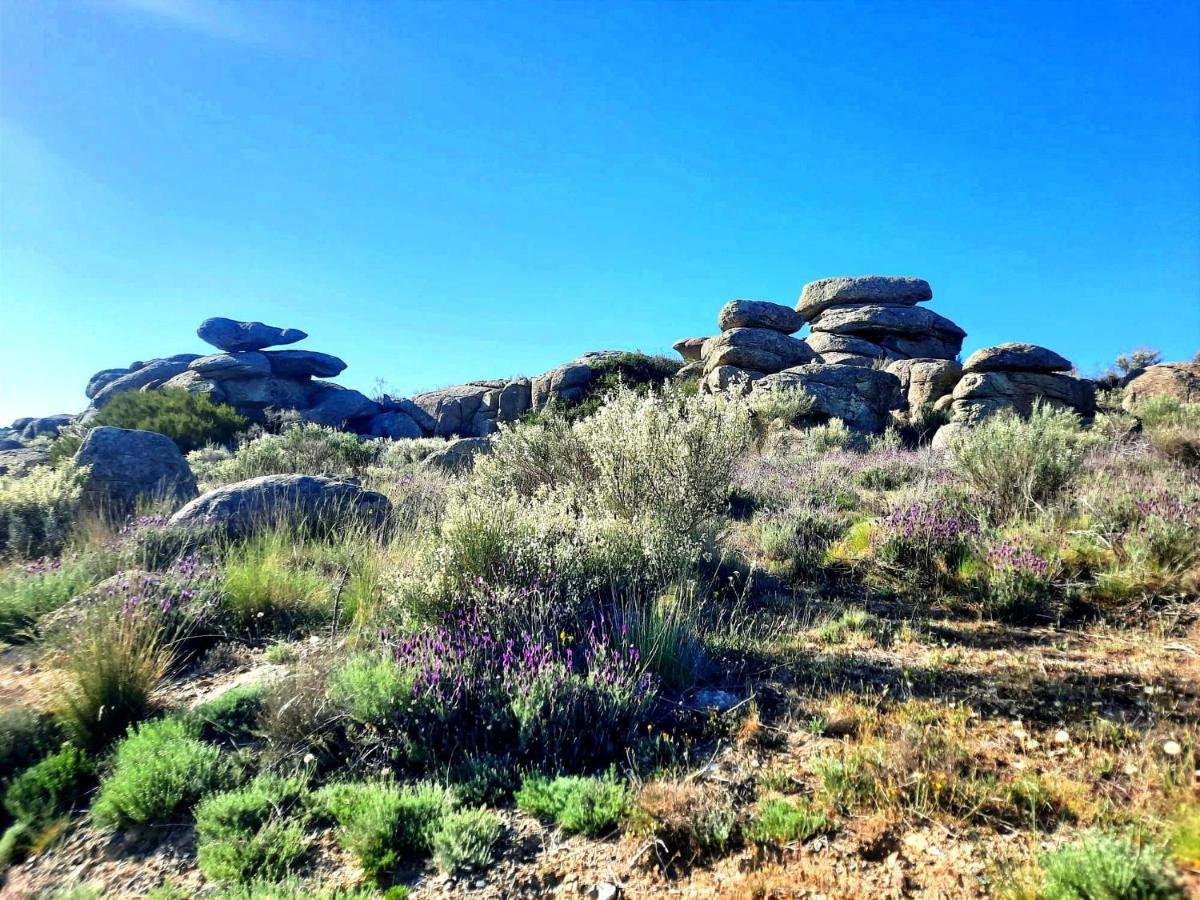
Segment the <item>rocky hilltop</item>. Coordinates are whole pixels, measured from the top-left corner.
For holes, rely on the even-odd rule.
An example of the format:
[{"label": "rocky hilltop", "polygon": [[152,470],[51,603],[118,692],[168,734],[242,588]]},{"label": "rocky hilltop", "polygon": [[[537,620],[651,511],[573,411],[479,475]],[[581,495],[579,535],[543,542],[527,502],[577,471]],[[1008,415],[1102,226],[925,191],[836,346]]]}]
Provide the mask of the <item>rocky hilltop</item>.
[{"label": "rocky hilltop", "polygon": [[[750,393],[800,387],[813,397],[815,418],[840,419],[856,430],[876,433],[919,416],[947,422],[937,440],[942,444],[955,432],[1008,407],[1026,416],[1036,400],[1072,410],[1088,422],[1095,411],[1095,384],[1072,373],[1072,363],[1052,350],[1029,343],[1008,343],[980,349],[962,363],[959,358],[966,330],[926,305],[934,298],[929,282],[912,276],[870,276],[824,278],[805,285],[794,307],[764,300],[732,299],[719,310],[715,335],[683,338],[673,345],[683,362],[674,378],[699,381],[702,391]],[[0,431],[0,451],[24,452],[30,442],[54,436],[73,420],[85,424],[120,392],[177,388],[208,394],[254,422],[265,423],[271,413],[292,412],[304,421],[394,440],[427,437],[486,438],[502,424],[557,402],[577,403],[606,364],[622,354],[618,351],[593,351],[534,377],[474,381],[404,397],[372,397],[332,382],[348,365],[333,354],[304,349],[280,349],[309,337],[300,329],[210,317],[196,331],[216,352],[205,355],[183,353],[101,370],[91,377],[83,390],[90,403],[82,413],[19,419]],[[1129,386],[1134,393],[1195,391],[1200,379],[1196,364],[1178,363],[1152,367]]]}]

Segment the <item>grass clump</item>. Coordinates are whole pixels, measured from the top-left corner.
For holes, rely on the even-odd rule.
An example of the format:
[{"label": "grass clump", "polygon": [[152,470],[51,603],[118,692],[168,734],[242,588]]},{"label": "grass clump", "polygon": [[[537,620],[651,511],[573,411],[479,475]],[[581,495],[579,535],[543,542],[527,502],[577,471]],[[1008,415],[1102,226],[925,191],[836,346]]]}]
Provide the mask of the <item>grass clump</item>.
[{"label": "grass clump", "polygon": [[284,527],[258,534],[243,544],[230,548],[223,561],[222,586],[223,592],[222,613],[227,623],[236,633],[254,636],[288,630],[318,621],[327,615],[331,589],[328,580],[305,565],[299,556],[295,537]]},{"label": "grass clump", "polygon": [[247,882],[256,878],[277,881],[294,872],[306,854],[310,843],[303,826],[307,789],[302,780],[261,774],[245,789],[210,795],[196,808],[197,862],[205,877],[216,882]]},{"label": "grass clump", "polygon": [[36,468],[22,476],[0,476],[0,556],[13,556],[24,559],[57,556],[70,542],[79,511],[87,475],[86,468],[67,466],[57,468],[43,467]]},{"label": "grass clump", "polygon": [[71,599],[84,593],[102,579],[115,573],[117,562],[111,553],[85,553],[77,556],[33,563],[0,571],[0,640],[14,641],[23,640],[42,617],[60,608]]},{"label": "grass clump", "polygon": [[[87,428],[106,426],[156,432],[169,437],[184,454],[211,444],[225,444],[249,424],[232,406],[215,402],[207,394],[190,392],[182,388],[170,388],[151,391],[128,391],[117,394],[87,422]],[[53,448],[52,453],[60,457],[78,448],[79,436],[69,434],[63,437],[64,443]]]},{"label": "grass clump", "polygon": [[1074,413],[1053,408],[1039,401],[1035,403],[1029,418],[1024,420],[1014,410],[1004,410],[958,436],[950,448],[953,469],[975,492],[997,521],[1003,521],[1032,512],[1057,497],[1080,473],[1086,451],[1091,441]]},{"label": "grass clump", "polygon": [[206,794],[226,786],[230,779],[230,771],[218,748],[199,740],[194,727],[177,718],[168,718],[142,724],[130,730],[128,736],[117,745],[111,771],[101,782],[99,792],[92,805],[93,819],[101,826],[125,826],[133,824],[165,823],[177,820]]},{"label": "grass clump", "polygon": [[354,855],[368,877],[377,878],[384,872],[393,868],[406,857],[427,855],[432,848],[433,837],[451,806],[451,797],[445,789],[426,783],[403,787],[388,782],[332,784],[317,793],[317,801],[339,825],[338,839],[342,846]]},{"label": "grass clump", "polygon": [[81,796],[94,785],[96,773],[95,765],[87,755],[73,746],[67,745],[60,751],[47,757],[15,777],[9,786],[4,799],[7,810],[18,821],[30,826],[41,826],[70,813],[75,807]]},{"label": "grass clump", "polygon": [[578,833],[593,837],[608,833],[620,823],[629,806],[629,788],[612,774],[601,778],[580,776],[560,776],[553,778],[538,776],[527,777],[515,797],[518,808],[540,819],[554,822],[567,833]]},{"label": "grass clump", "polygon": [[1036,886],[1015,888],[1008,893],[1013,899],[1030,900],[1177,900],[1184,897],[1183,889],[1169,870],[1165,852],[1150,844],[1140,845],[1129,839],[1092,830],[1073,842],[1046,854],[1041,858]]},{"label": "grass clump", "polygon": [[746,839],[758,845],[780,845],[805,841],[830,829],[830,823],[826,814],[805,803],[798,804],[778,797],[763,804],[756,818],[744,830]]},{"label": "grass clump", "polygon": [[486,868],[493,862],[496,846],[503,832],[503,825],[497,815],[482,807],[475,809],[453,811],[446,814],[432,837],[433,858],[439,870],[445,874],[450,874],[460,871],[481,870]]}]

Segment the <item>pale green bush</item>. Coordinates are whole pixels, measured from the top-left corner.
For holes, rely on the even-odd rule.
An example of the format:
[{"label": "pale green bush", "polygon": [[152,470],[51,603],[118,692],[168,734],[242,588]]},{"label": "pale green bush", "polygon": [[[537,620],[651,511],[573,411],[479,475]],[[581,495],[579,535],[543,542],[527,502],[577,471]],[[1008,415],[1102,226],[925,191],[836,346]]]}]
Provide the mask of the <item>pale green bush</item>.
[{"label": "pale green bush", "polygon": [[379,443],[363,440],[354,434],[323,426],[305,423],[293,426],[278,434],[262,433],[241,446],[228,458],[210,448],[189,453],[188,460],[199,478],[209,484],[228,484],[264,475],[281,474],[360,474],[377,459],[382,448]]},{"label": "pale green bush", "polygon": [[21,477],[0,477],[0,555],[7,554],[29,558],[60,553],[70,540],[73,527],[78,514],[87,473],[86,467],[63,466],[59,468],[38,467]]},{"label": "pale green bush", "polygon": [[1070,411],[1056,409],[1038,402],[1027,421],[1011,410],[1000,411],[977,426],[960,432],[950,447],[952,466],[999,521],[1027,514],[1056,498],[1081,472],[1087,450],[1097,439],[1081,429],[1078,418]]}]

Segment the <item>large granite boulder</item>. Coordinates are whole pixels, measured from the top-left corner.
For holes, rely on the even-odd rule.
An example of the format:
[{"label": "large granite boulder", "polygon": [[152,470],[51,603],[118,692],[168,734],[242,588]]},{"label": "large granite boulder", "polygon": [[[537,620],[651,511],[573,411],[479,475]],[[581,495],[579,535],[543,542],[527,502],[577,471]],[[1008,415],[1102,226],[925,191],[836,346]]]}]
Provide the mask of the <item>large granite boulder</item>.
[{"label": "large granite boulder", "polygon": [[533,379],[531,385],[531,407],[540,410],[557,400],[568,403],[574,403],[583,399],[588,386],[594,378],[594,368],[586,361],[576,360],[550,370]]},{"label": "large granite boulder", "polygon": [[888,351],[882,347],[864,339],[850,335],[836,334],[825,332],[813,332],[804,340],[817,355],[817,361],[829,363],[861,365],[872,365],[877,361],[892,358]]},{"label": "large granite boulder", "polygon": [[478,455],[485,455],[493,452],[490,437],[468,437],[448,441],[444,447],[436,450],[424,459],[423,465],[453,474],[462,473],[473,467],[475,459]]},{"label": "large granite boulder", "polygon": [[1135,377],[1125,386],[1122,404],[1127,410],[1135,410],[1138,405],[1146,400],[1161,397],[1168,397],[1184,403],[1200,403],[1200,363],[1169,362],[1150,366]]},{"label": "large granite boulder", "polygon": [[929,283],[922,279],[905,276],[871,276],[826,278],[805,284],[795,310],[807,321],[811,321],[824,310],[835,305],[859,303],[896,306],[911,306],[931,299],[933,295]]},{"label": "large granite boulder", "polygon": [[130,373],[132,370],[128,368],[112,368],[102,370],[94,374],[89,380],[85,388],[85,395],[88,399],[92,399],[99,391],[112,382],[121,377]]},{"label": "large granite boulder", "polygon": [[816,358],[814,353],[806,342],[774,330],[762,328],[735,328],[706,340],[702,356],[707,373],[726,366],[770,373],[811,361]]},{"label": "large granite boulder", "polygon": [[187,371],[190,363],[200,356],[192,354],[186,354],[164,359],[152,360],[122,376],[115,378],[96,391],[92,398],[92,406],[97,409],[103,408],[114,396],[125,391],[149,389],[159,387],[175,376]]},{"label": "large granite boulder", "polygon": [[218,530],[234,538],[244,537],[259,529],[280,525],[290,525],[306,529],[326,530],[354,523],[376,526],[384,524],[390,516],[391,504],[384,495],[363,489],[354,479],[309,475],[267,475],[215,489],[191,501],[172,516],[168,522],[172,526]]},{"label": "large granite boulder", "polygon": [[339,358],[330,354],[306,350],[285,350],[283,351],[267,351],[262,354],[269,362],[270,370],[275,376],[301,379],[311,377],[322,378],[335,377],[347,368],[347,364]]},{"label": "large granite boulder", "polygon": [[257,421],[261,421],[267,409],[282,410],[304,410],[310,406],[319,392],[326,386],[321,383],[267,376],[263,377],[227,380],[219,383],[226,402],[235,407],[241,414]]},{"label": "large granite boulder", "polygon": [[318,390],[312,397],[312,405],[306,409],[300,409],[299,414],[307,422],[338,428],[344,427],[349,420],[373,417],[381,411],[379,404],[357,391],[332,384],[316,382]]},{"label": "large granite boulder", "polygon": [[164,435],[154,432],[99,426],[88,431],[74,458],[76,465],[89,468],[84,490],[84,500],[89,507],[117,517],[123,517],[133,512],[140,498],[186,501],[197,495],[197,487],[194,477],[185,459],[173,441]]},{"label": "large granite boulder", "polygon": [[713,394],[725,392],[729,392],[739,395],[744,395],[749,393],[754,382],[764,377],[764,372],[727,365],[717,367],[706,373],[701,384],[705,391]]},{"label": "large granite boulder", "polygon": [[826,419],[839,418],[856,431],[881,433],[892,420],[892,412],[903,410],[906,404],[899,379],[887,371],[865,367],[813,363],[791,368],[755,381],[753,385],[754,392],[801,388],[814,400],[813,414]]},{"label": "large granite boulder", "polygon": [[31,441],[40,437],[53,438],[57,436],[61,429],[72,422],[75,417],[70,414],[58,414],[49,416],[32,418],[21,431],[21,438],[25,441]]},{"label": "large granite boulder", "polygon": [[687,362],[697,362],[701,360],[701,355],[704,342],[708,339],[705,337],[691,337],[677,340],[672,346],[675,351]]},{"label": "large granite boulder", "polygon": [[953,423],[969,425],[975,424],[1003,409],[1012,408],[1021,416],[1028,417],[1035,401],[1040,400],[1051,407],[1072,410],[1085,420],[1090,420],[1095,415],[1095,389],[1092,381],[1060,373],[1030,372],[965,372],[952,392]]},{"label": "large granite boulder", "polygon": [[505,382],[482,382],[454,386],[417,395],[412,400],[434,423],[431,433],[436,436],[445,437],[460,435],[475,435],[475,416],[482,409],[484,396],[490,391],[503,386]]},{"label": "large granite boulder", "polygon": [[221,317],[213,317],[205,320],[197,330],[198,336],[207,343],[225,351],[255,351],[274,346],[292,344],[307,337],[306,333],[297,329],[271,326],[258,322],[238,321]]},{"label": "large granite boulder", "polygon": [[0,476],[15,476],[24,475],[37,466],[47,465],[49,461],[49,455],[47,449],[19,447],[19,448],[0,450]]},{"label": "large granite boulder", "polygon": [[774,302],[745,299],[735,299],[728,302],[718,313],[718,325],[723,332],[736,328],[764,328],[790,334],[800,330],[805,325],[805,318],[791,308]]},{"label": "large granite boulder", "polygon": [[385,396],[381,403],[386,411],[392,411],[401,412],[409,416],[422,430],[427,435],[433,433],[438,421],[410,398],[394,398]]},{"label": "large granite boulder", "polygon": [[207,393],[212,401],[220,403],[226,402],[227,394],[219,382],[207,377],[196,371],[189,369],[165,381],[161,386],[162,390],[182,389],[192,393]]},{"label": "large granite boulder", "polygon": [[979,349],[970,355],[962,367],[964,372],[1018,371],[1041,372],[1047,373],[1071,371],[1072,366],[1071,362],[1055,352],[1044,347],[1028,343],[1006,343]]},{"label": "large granite boulder", "polygon": [[217,380],[264,377],[272,375],[272,367],[264,353],[253,351],[235,351],[200,357],[189,364],[189,369],[208,379]]},{"label": "large granite boulder", "polygon": [[965,337],[966,332],[950,320],[927,308],[898,306],[853,304],[828,307],[811,322],[812,331],[873,337],[878,336],[905,335],[919,338],[932,334],[960,338]]},{"label": "large granite boulder", "polygon": [[0,451],[15,450],[19,450],[24,449],[25,445],[20,440],[7,436],[0,436]]},{"label": "large granite boulder", "polygon": [[410,439],[423,437],[424,433],[418,424],[409,416],[403,412],[391,411],[381,413],[371,418],[369,425],[368,434],[372,437],[378,437],[394,439]]},{"label": "large granite boulder", "polygon": [[962,375],[963,367],[953,360],[935,359],[911,359],[891,361],[884,369],[897,376],[905,393],[909,410],[914,411],[925,405],[933,406],[938,400],[951,394]]}]

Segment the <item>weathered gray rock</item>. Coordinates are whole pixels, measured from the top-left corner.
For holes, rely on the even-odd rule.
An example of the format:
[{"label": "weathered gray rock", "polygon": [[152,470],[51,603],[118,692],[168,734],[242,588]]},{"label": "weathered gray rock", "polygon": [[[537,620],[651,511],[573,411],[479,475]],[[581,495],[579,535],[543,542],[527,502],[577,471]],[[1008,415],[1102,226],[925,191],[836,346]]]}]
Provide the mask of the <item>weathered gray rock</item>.
[{"label": "weathered gray rock", "polygon": [[187,370],[190,362],[200,357],[194,355],[187,355],[168,359],[152,360],[141,367],[109,382],[99,389],[92,398],[92,406],[98,409],[103,408],[114,396],[125,391],[140,390],[148,386],[161,384]]},{"label": "weathered gray rock", "polygon": [[577,360],[551,370],[533,379],[531,387],[531,400],[532,408],[540,410],[555,400],[571,403],[581,400],[594,376],[593,367],[586,362]]},{"label": "weathered gray rock", "polygon": [[907,398],[907,404],[910,411],[915,410],[924,405],[933,405],[940,399],[951,394],[962,375],[963,368],[955,361],[943,359],[909,359],[890,362],[886,367],[886,371],[896,375]]},{"label": "weathered gray rock", "polygon": [[16,450],[20,450],[24,448],[24,444],[22,442],[11,437],[0,437],[0,451]]},{"label": "weathered gray rock", "polygon": [[221,317],[206,319],[197,330],[198,336],[204,341],[225,351],[255,351],[274,346],[292,344],[307,337],[306,333],[297,329],[276,327],[257,322],[239,321]]},{"label": "weathered gray rock", "polygon": [[891,359],[911,359],[920,358],[955,359],[961,350],[962,337],[931,335],[923,337],[914,337],[898,335],[886,335],[878,338],[879,343]]},{"label": "weathered gray rock", "polygon": [[443,437],[466,434],[473,431],[475,417],[482,407],[484,396],[496,386],[488,383],[470,383],[416,395],[412,400],[434,423],[431,433],[436,436]]},{"label": "weathered gray rock", "polygon": [[889,372],[872,368],[814,363],[787,369],[774,375],[768,375],[754,383],[754,392],[801,388],[814,399],[813,415],[841,419],[850,427],[860,431],[879,433],[892,421],[891,412],[907,407],[899,379]]},{"label": "weathered gray rock", "polygon": [[272,374],[272,367],[264,353],[252,351],[236,351],[205,356],[192,361],[189,365],[189,369],[208,379],[219,381],[229,379],[265,377]]},{"label": "weathered gray rock", "polygon": [[938,450],[946,450],[953,446],[958,437],[968,431],[970,427],[966,424],[951,421],[937,429],[930,443],[931,448]]},{"label": "weathered gray rock", "polygon": [[92,399],[100,390],[118,378],[128,374],[133,370],[126,368],[112,368],[102,370],[91,376],[85,389],[85,395],[88,399]]},{"label": "weathered gray rock", "polygon": [[696,362],[701,360],[701,356],[703,345],[707,338],[705,337],[691,337],[676,341],[672,346],[675,351],[687,362]]},{"label": "weathered gray rock", "polygon": [[21,438],[25,441],[30,441],[40,437],[53,438],[57,436],[61,429],[72,422],[75,417],[70,414],[59,414],[43,417],[37,417],[30,420],[21,431]]},{"label": "weathered gray rock", "polygon": [[408,439],[424,437],[424,433],[420,427],[411,417],[404,413],[396,411],[379,413],[370,420],[369,433],[371,437],[383,437],[393,439]]},{"label": "weathered gray rock", "polygon": [[966,333],[952,321],[927,308],[912,306],[893,306],[873,304],[830,305],[812,320],[812,331],[856,335],[880,343],[873,338],[897,335],[921,338],[930,335],[962,339]]},{"label": "weathered gray rock", "polygon": [[829,307],[840,304],[861,303],[897,306],[910,306],[932,299],[931,286],[925,280],[907,276],[871,276],[827,278],[805,284],[795,310],[806,320],[810,321]]},{"label": "weathered gray rock", "polygon": [[1072,369],[1070,361],[1058,354],[1044,347],[1027,343],[1005,343],[998,345],[980,349],[971,354],[963,365],[963,371],[970,372],[1003,371],[1066,372]]},{"label": "weathered gray rock", "polygon": [[199,393],[208,394],[211,400],[221,403],[226,401],[227,395],[223,387],[216,381],[208,378],[196,371],[190,369],[169,379],[162,384],[161,388],[165,390],[178,388],[193,393]]},{"label": "weathered gray rock", "polygon": [[308,475],[267,475],[212,490],[191,501],[170,518],[169,524],[173,526],[219,530],[234,538],[244,537],[259,529],[281,524],[324,530],[355,523],[377,526],[384,525],[390,516],[391,504],[384,495],[364,489],[353,479]]},{"label": "weathered gray rock", "polygon": [[815,361],[830,362],[826,355],[852,355],[869,359],[886,359],[891,357],[885,348],[859,337],[847,335],[813,331],[804,340],[820,359]]},{"label": "weathered gray rock", "polygon": [[815,354],[805,342],[773,330],[760,328],[735,328],[707,340],[704,345],[703,360],[707,373],[724,366],[729,366],[767,373],[776,372],[789,367],[805,363],[815,359]]},{"label": "weathered gray rock", "polygon": [[486,437],[468,437],[448,441],[445,447],[435,451],[425,458],[424,465],[452,473],[459,473],[467,471],[473,466],[476,456],[490,454],[492,450],[491,440]]},{"label": "weathered gray rock", "polygon": [[174,442],[164,435],[154,432],[99,426],[88,431],[75,457],[76,465],[89,467],[83,498],[89,507],[119,517],[133,513],[139,498],[164,499],[184,501],[196,496],[197,486],[189,466]]},{"label": "weathered gray rock", "polygon": [[735,299],[728,302],[718,313],[718,325],[723,332],[736,328],[765,328],[788,334],[798,331],[805,325],[805,319],[794,309],[774,302],[745,299]]},{"label": "weathered gray rock", "polygon": [[683,364],[672,378],[677,381],[688,381],[702,378],[704,374],[704,364],[700,361],[694,361]]},{"label": "weathered gray rock", "polygon": [[953,421],[962,424],[974,424],[1003,409],[1014,408],[1020,416],[1029,416],[1034,402],[1040,399],[1051,407],[1070,409],[1089,421],[1095,413],[1095,392],[1093,382],[1060,373],[1014,372],[968,372],[963,375],[954,388],[952,405]]},{"label": "weathered gray rock", "polygon": [[269,361],[271,373],[279,377],[298,378],[315,377],[320,378],[335,377],[347,368],[347,364],[339,358],[330,354],[304,350],[285,350],[283,351],[267,351],[262,354]]},{"label": "weathered gray rock", "polygon": [[705,391],[712,393],[730,392],[740,396],[749,393],[754,382],[764,377],[764,373],[760,371],[741,368],[733,366],[720,366],[705,374],[702,384]]},{"label": "weathered gray rock", "polygon": [[20,447],[15,449],[0,450],[0,475],[16,476],[25,474],[30,470],[38,466],[47,465],[49,461],[47,449]]},{"label": "weathered gray rock", "polygon": [[327,385],[317,382],[309,382],[270,376],[222,381],[220,386],[225,396],[225,402],[234,406],[245,416],[271,408],[281,410],[300,410],[309,407]]},{"label": "weathered gray rock", "polygon": [[311,407],[300,411],[301,417],[306,421],[331,427],[343,427],[349,420],[376,416],[381,410],[378,404],[358,391],[336,385],[319,383],[320,389],[313,395]]},{"label": "weathered gray rock", "polygon": [[33,421],[33,417],[20,417],[13,420],[10,427],[13,431],[18,432],[22,431],[27,425]]},{"label": "weathered gray rock", "polygon": [[412,400],[407,398],[391,401],[395,411],[402,412],[411,417],[421,428],[427,434],[432,434],[436,427],[438,421]]},{"label": "weathered gray rock", "polygon": [[1169,362],[1151,366],[1129,381],[1124,390],[1122,404],[1126,410],[1135,410],[1138,405],[1146,400],[1158,397],[1172,398],[1184,403],[1200,403],[1200,363]]}]

